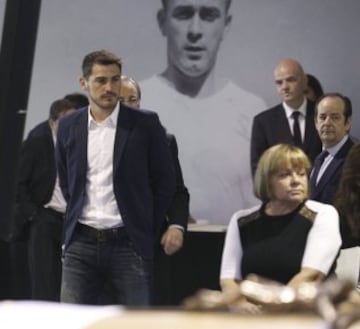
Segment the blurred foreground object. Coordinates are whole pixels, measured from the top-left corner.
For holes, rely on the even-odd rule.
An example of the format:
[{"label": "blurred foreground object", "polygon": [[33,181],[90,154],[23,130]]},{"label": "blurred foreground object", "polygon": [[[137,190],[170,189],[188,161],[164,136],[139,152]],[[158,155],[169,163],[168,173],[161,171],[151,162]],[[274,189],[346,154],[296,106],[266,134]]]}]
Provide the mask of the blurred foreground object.
[{"label": "blurred foreground object", "polygon": [[227,310],[235,313],[252,314],[264,314],[272,312],[314,312],[320,315],[324,320],[328,329],[343,329],[347,328],[354,322],[360,319],[360,295],[353,287],[352,283],[346,280],[341,280],[332,278],[322,283],[301,283],[295,288],[284,285],[278,283],[255,275],[251,275],[240,283],[238,290],[223,292],[211,290],[201,290],[193,296],[186,299],[183,304],[186,310]]}]

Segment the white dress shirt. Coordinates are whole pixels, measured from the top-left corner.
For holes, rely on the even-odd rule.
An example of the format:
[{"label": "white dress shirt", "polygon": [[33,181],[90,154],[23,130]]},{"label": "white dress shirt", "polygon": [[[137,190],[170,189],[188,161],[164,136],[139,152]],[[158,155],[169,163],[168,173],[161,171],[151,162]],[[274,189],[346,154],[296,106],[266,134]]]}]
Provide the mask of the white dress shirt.
[{"label": "white dress shirt", "polygon": [[104,229],[121,226],[123,223],[117,204],[113,190],[113,158],[117,119],[119,111],[119,106],[117,105],[111,115],[100,123],[96,122],[92,116],[89,107],[88,122],[88,140],[87,151],[88,163],[86,179],[86,194],[85,201],[82,213],[79,219],[79,222],[97,229]]}]

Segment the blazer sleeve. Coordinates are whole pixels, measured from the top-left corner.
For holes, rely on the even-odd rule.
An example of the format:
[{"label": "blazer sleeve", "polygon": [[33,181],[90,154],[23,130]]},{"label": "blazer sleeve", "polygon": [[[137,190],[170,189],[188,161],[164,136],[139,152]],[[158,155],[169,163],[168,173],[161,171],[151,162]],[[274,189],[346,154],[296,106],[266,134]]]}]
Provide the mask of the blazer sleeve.
[{"label": "blazer sleeve", "polygon": [[34,170],[35,162],[38,155],[36,151],[37,147],[36,144],[31,137],[23,142],[21,147],[20,158],[19,172],[17,188],[17,202],[19,209],[20,213],[25,216],[26,220],[30,220],[35,214],[37,209],[37,205],[32,201],[31,197],[31,193],[29,187],[31,184],[32,174]]},{"label": "blazer sleeve", "polygon": [[174,195],[176,184],[176,179],[174,167],[166,137],[165,130],[161,124],[157,115],[153,113],[150,126],[151,132],[150,130],[149,164],[149,172],[151,179],[154,207],[154,211],[153,215],[154,221],[154,233],[158,236],[165,220],[166,215]]},{"label": "blazer sleeve", "polygon": [[174,135],[167,134],[168,141],[172,159],[175,171],[176,181],[176,189],[169,208],[167,213],[168,221],[168,225],[177,225],[182,226],[186,231],[189,214],[189,202],[190,198],[188,190],[184,183],[182,172],[178,155],[178,148],[176,139]]}]

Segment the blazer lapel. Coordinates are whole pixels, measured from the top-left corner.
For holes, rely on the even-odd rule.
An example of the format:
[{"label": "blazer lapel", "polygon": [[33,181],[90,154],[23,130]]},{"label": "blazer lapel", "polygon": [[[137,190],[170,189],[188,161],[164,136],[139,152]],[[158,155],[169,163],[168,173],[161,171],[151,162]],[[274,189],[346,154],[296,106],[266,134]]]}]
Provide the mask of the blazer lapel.
[{"label": "blazer lapel", "polygon": [[328,183],[333,177],[334,174],[344,161],[344,159],[342,158],[338,158],[334,157],[325,171],[321,177],[317,185],[316,186],[316,194],[322,191]]},{"label": "blazer lapel", "polygon": [[335,155],[335,156],[330,163],[321,177],[317,185],[316,186],[316,193],[318,193],[324,189],[324,188],[327,184],[334,176],[339,167],[342,166],[349,151],[353,144],[353,143],[349,137],[346,142],[342,147]]},{"label": "blazer lapel", "polygon": [[114,168],[113,172],[116,172],[121,160],[129,134],[134,124],[129,108],[124,105],[120,103],[120,107],[118,116],[114,147],[114,155],[113,164]]},{"label": "blazer lapel", "polygon": [[282,104],[281,103],[279,111],[276,112],[278,117],[273,121],[274,123],[274,128],[275,132],[278,131],[279,137],[279,141],[280,139],[283,143],[292,144],[293,144],[293,138],[289,124],[288,119],[287,119],[285,110]]},{"label": "blazer lapel", "polygon": [[77,148],[75,152],[77,153],[79,168],[80,172],[85,172],[86,174],[87,164],[87,154],[88,132],[88,110],[86,107],[81,115],[78,116],[76,123],[74,126],[74,130],[75,130],[74,134],[76,142]]}]

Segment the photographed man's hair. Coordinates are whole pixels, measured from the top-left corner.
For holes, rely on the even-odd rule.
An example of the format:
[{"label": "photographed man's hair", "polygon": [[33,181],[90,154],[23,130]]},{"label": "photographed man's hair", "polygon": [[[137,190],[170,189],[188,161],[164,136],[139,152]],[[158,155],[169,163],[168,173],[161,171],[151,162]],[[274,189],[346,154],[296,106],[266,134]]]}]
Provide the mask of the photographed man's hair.
[{"label": "photographed man's hair", "polygon": [[[226,3],[226,11],[228,11],[230,7],[231,3],[232,0],[224,0]],[[170,0],[162,0],[162,4],[164,9],[168,8],[167,7],[167,5],[168,1],[172,1]]]},{"label": "photographed man's hair", "polygon": [[85,56],[82,63],[82,68],[83,78],[88,79],[92,72],[92,69],[95,64],[104,65],[112,65],[114,64],[118,66],[120,70],[121,73],[122,69],[122,63],[121,59],[114,54],[108,51],[104,50],[100,50],[89,53]]},{"label": "photographed man's hair", "polygon": [[317,101],[315,105],[315,117],[317,117],[318,113],[318,106],[321,101],[325,98],[338,98],[342,100],[344,104],[344,112],[345,122],[347,122],[352,116],[352,103],[350,99],[346,96],[345,96],[340,93],[332,92],[334,93],[326,93],[321,96]]},{"label": "photographed man's hair", "polygon": [[74,107],[70,100],[64,99],[59,99],[57,100],[56,100],[51,104],[49,112],[49,120],[50,118],[53,122],[54,121],[58,120],[61,114],[75,108]]}]

